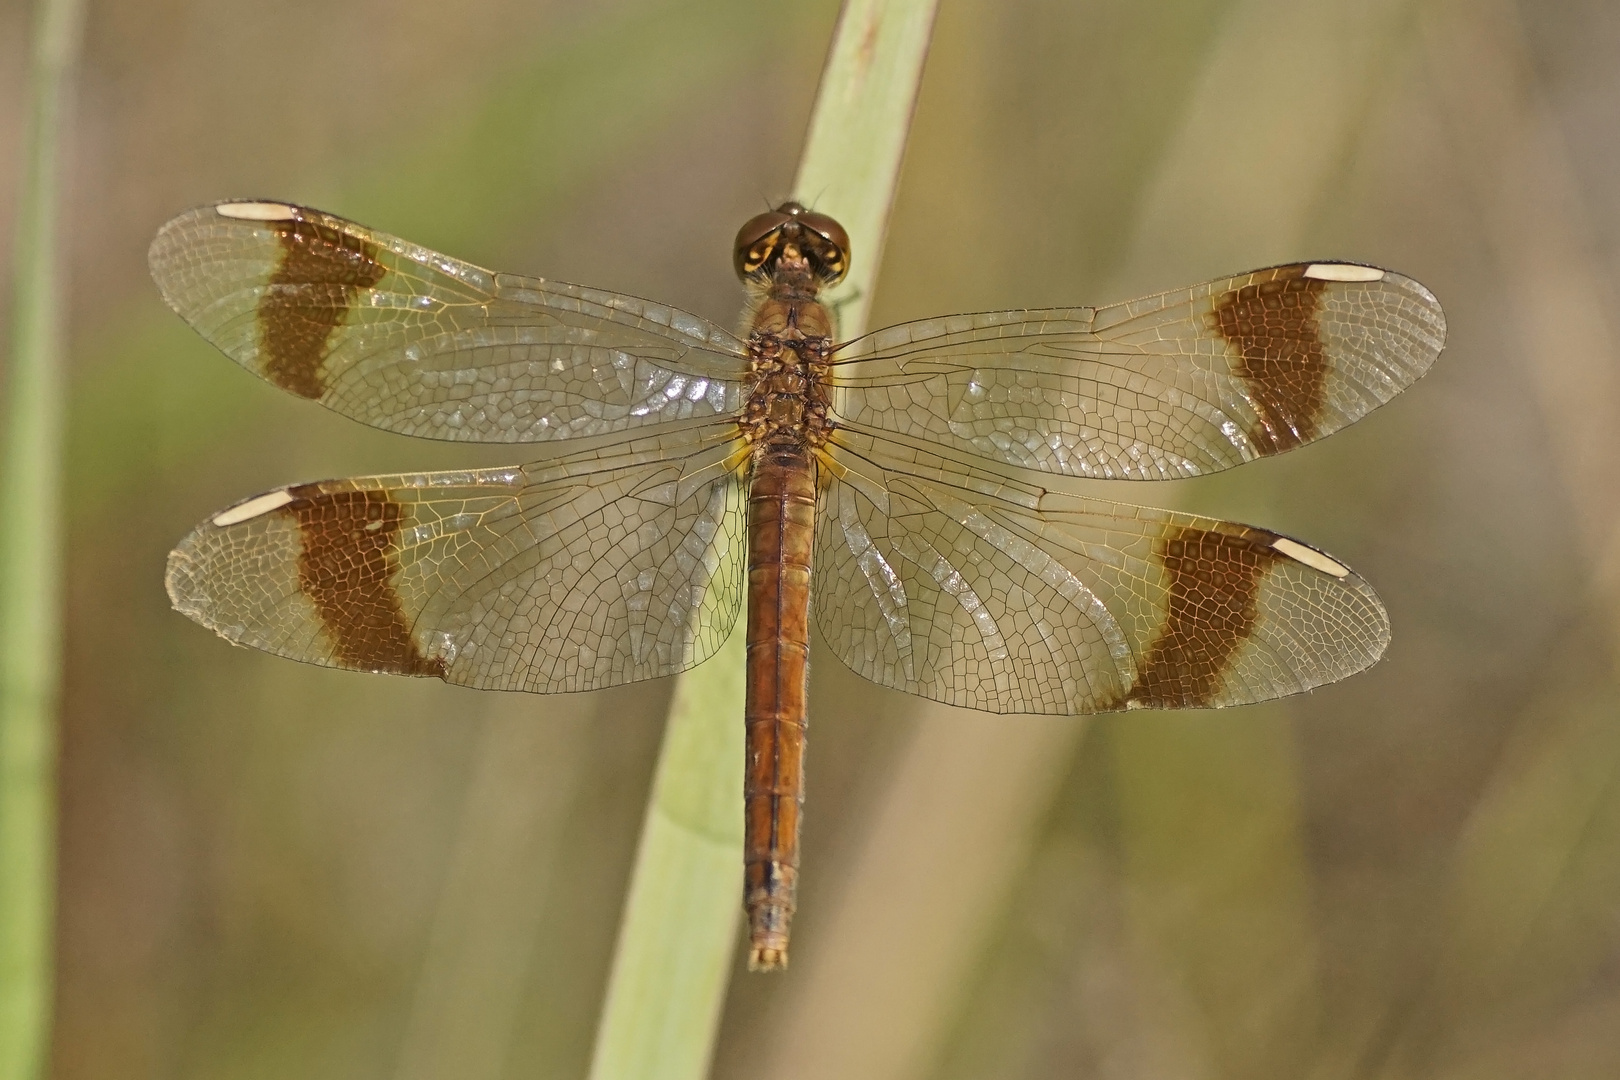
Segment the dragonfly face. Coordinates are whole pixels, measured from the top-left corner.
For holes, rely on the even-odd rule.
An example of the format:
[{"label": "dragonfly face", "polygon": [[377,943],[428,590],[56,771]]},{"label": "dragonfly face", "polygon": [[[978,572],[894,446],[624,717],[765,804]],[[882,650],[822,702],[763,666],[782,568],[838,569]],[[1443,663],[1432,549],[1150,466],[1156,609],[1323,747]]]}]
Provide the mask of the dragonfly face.
[{"label": "dragonfly face", "polygon": [[1082,714],[1136,708],[1207,708],[1267,700],[1338,680],[1377,661],[1388,642],[1388,617],[1370,586],[1334,557],[1264,529],[1063,493],[1065,478],[1156,479],[1204,475],[1325,437],[1385,402],[1426,372],[1444,344],[1445,322],[1434,296],[1413,280],[1374,267],[1334,262],[1283,265],[1108,307],[1004,311],[923,319],[839,344],[818,294],[848,271],[849,239],[835,221],[790,202],[743,225],[733,255],[751,298],[746,338],[664,305],[566,283],[494,273],[318,211],[274,202],[230,202],[191,211],[163,226],[149,252],[152,271],[170,306],[234,360],[284,389],[384,430],[457,441],[563,444],[528,466],[334,480],[276,489],[213,515],[171,552],[166,583],[175,608],[235,643],[326,666],[442,678],[458,685],[546,693],[588,690],[673,674],[709,658],[747,608],[747,895],[756,967],[783,965],[796,890],[810,623],[844,664],[880,685],[988,713]]},{"label": "dragonfly face", "polygon": [[789,201],[776,209],[752,218],[739,230],[734,246],[734,264],[739,277],[746,281],[767,281],[777,268],[777,262],[791,248],[795,259],[802,253],[808,260],[812,272],[823,288],[834,285],[847,274],[850,245],[847,233],[839,223],[827,216],[809,211],[796,202]]}]

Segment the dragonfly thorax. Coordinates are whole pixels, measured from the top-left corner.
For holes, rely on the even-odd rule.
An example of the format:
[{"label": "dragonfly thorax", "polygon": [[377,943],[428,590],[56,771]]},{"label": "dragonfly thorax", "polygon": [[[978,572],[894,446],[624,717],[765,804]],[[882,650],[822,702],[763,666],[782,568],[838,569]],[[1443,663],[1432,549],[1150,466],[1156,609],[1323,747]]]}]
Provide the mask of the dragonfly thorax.
[{"label": "dragonfly thorax", "polygon": [[[772,444],[790,443],[818,447],[824,443],[832,426],[827,415],[829,403],[828,364],[832,338],[826,335],[807,336],[791,325],[782,334],[773,329],[756,329],[748,338],[751,363],[748,395],[741,424],[744,436],[759,451]],[[809,304],[820,313],[820,304]]]}]

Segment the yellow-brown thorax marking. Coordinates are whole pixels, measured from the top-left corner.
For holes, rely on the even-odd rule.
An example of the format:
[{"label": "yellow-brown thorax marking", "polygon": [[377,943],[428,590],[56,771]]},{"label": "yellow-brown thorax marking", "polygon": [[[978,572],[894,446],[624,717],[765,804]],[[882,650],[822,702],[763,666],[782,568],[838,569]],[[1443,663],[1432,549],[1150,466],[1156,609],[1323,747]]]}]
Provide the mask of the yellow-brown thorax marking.
[{"label": "yellow-brown thorax marking", "polygon": [[[832,344],[830,319],[824,306],[815,299],[820,286],[803,266],[802,256],[772,278],[767,292],[754,308],[748,340],[751,384],[741,423],[744,436],[754,448],[756,460],[767,445],[794,442],[817,448],[824,444],[831,427],[828,417],[828,362]],[[797,252],[789,245],[782,263]]]}]

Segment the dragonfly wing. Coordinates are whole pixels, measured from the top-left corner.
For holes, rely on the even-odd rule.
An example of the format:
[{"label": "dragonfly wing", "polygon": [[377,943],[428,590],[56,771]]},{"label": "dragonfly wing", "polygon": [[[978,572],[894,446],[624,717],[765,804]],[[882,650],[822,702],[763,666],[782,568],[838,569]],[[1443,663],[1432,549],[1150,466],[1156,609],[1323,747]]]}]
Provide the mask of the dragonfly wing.
[{"label": "dragonfly wing", "polygon": [[1202,475],[1285,450],[1334,432],[1383,404],[1426,372],[1443,347],[1446,325],[1439,303],[1419,282],[1392,272],[1352,264],[1304,263],[1271,268],[1103,308],[1004,311],[924,320],[880,330],[839,350],[833,411],[845,426],[907,437],[973,453],[990,461],[1072,476],[1155,480]]},{"label": "dragonfly wing", "polygon": [[735,336],[693,315],[636,298],[542,279],[494,273],[322,212],[278,203],[231,202],[192,210],[163,225],[149,251],[150,268],[168,304],[194,328],[238,363],[283,388],[378,428],[422,437],[473,442],[534,442],[626,431],[660,422],[730,415],[740,409],[746,349]]},{"label": "dragonfly wing", "polygon": [[825,461],[835,479],[824,488],[816,541],[813,609],[822,635],[849,667],[874,682],[949,704],[999,713],[1085,714],[1132,708],[1218,707],[1279,698],[1348,676],[1376,662],[1388,642],[1388,618],[1373,589],[1341,563],[1297,541],[1261,529],[1189,515],[1047,492],[916,453],[904,462],[882,460],[881,450],[844,431]]},{"label": "dragonfly wing", "polygon": [[279,489],[246,501],[200,524],[170,555],[167,584],[174,607],[234,643],[325,666],[425,676],[481,688],[550,692],[583,691],[672,674],[703,662],[727,636],[742,602],[744,513],[741,480],[724,466],[727,447],[680,432],[638,442],[612,454],[581,454],[528,467],[334,480]]}]

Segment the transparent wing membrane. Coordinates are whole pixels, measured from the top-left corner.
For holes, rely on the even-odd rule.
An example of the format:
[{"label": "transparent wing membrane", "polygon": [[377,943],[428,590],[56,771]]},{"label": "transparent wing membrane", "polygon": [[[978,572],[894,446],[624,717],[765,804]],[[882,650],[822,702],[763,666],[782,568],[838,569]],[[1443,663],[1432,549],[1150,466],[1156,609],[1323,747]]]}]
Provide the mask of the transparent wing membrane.
[{"label": "transparent wing membrane", "polygon": [[980,456],[987,461],[1065,475],[1102,478],[1163,479],[1207,474],[1329,435],[1387,401],[1426,371],[1444,344],[1445,322],[1437,301],[1421,284],[1397,274],[1352,264],[1292,264],[1101,308],[1022,310],[942,317],[888,327],[843,347],[835,373],[834,409],[840,423],[857,430],[901,435]]},{"label": "transparent wing membrane", "polygon": [[706,439],[690,432],[638,442],[616,452],[577,455],[530,467],[361,478],[295,486],[254,498],[199,525],[169,556],[168,589],[175,608],[236,643],[325,666],[432,676],[472,687],[539,692],[583,691],[672,674],[700,663],[714,652],[730,631],[743,598],[744,518],[742,478],[722,466],[729,447],[713,430]]},{"label": "transparent wing membrane", "polygon": [[[275,385],[381,429],[437,439],[519,443],[585,438],[568,453],[525,467],[336,480],[278,489],[232,507],[194,529],[170,555],[168,587],[176,608],[236,643],[327,666],[438,677],[469,686],[541,692],[582,691],[680,672],[714,654],[744,601],[749,452],[742,440],[818,401],[807,370],[750,369],[749,348],[733,334],[687,313],[620,294],[491,272],[330,215],[280,202],[230,202],[191,211],[164,225],[150,249],[151,269],[168,303],[210,342]],[[1358,264],[1297,262],[1108,307],[1005,311],[934,318],[887,328],[842,346],[832,355],[831,441],[821,448],[811,613],[826,641],[854,671],[885,686],[984,711],[1074,714],[1137,708],[1213,707],[1265,700],[1335,681],[1377,661],[1389,639],[1386,614],[1368,584],[1335,559],[1286,536],[1228,522],[1055,493],[1033,482],[1044,475],[1158,480],[1207,474],[1325,437],[1378,407],[1425,373],[1445,343],[1445,319],[1433,295],[1409,277]],[[769,300],[780,334],[798,325],[791,301]],[[798,356],[765,341],[760,357]]]},{"label": "transparent wing membrane", "polygon": [[824,638],[851,669],[876,683],[949,704],[998,713],[1084,714],[1131,708],[1216,707],[1268,700],[1343,678],[1377,661],[1389,639],[1385,611],[1369,585],[1336,561],[1304,545],[1264,530],[1178,513],[1063,495],[964,468],[961,463],[908,451],[903,458],[855,434],[841,432],[819,510],[813,613]]},{"label": "transparent wing membrane", "polygon": [[660,422],[731,415],[740,408],[746,349],[735,336],[693,315],[628,296],[540,279],[497,274],[319,211],[273,203],[229,203],[189,211],[163,226],[148,252],[151,270],[168,304],[203,336],[240,364],[287,390],[378,428],[424,437],[473,442],[526,442],[634,431]]}]

